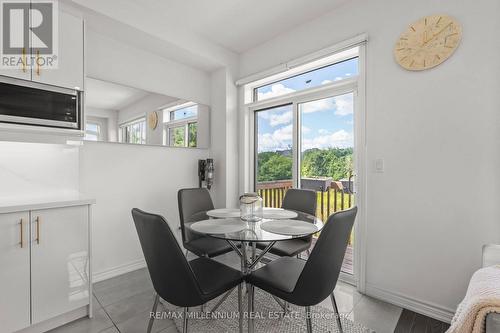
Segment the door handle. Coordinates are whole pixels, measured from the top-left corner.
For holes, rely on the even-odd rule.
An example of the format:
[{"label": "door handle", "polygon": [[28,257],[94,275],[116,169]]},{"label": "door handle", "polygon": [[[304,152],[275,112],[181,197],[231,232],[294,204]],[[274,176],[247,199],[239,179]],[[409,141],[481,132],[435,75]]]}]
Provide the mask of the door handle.
[{"label": "door handle", "polygon": [[35,242],[36,240],[37,244],[40,244],[40,224],[41,220],[39,216],[37,216],[35,220],[36,226],[36,237]]},{"label": "door handle", "polygon": [[26,68],[27,64],[26,59],[26,49],[24,48],[22,48],[22,71],[25,72],[26,72]]},{"label": "door handle", "polygon": [[348,190],[350,194],[355,194],[354,190],[353,189],[353,182],[352,180],[355,176],[356,175],[351,173],[349,176],[348,181]]},{"label": "door handle", "polygon": [[37,66],[36,69],[36,73],[39,77],[40,75],[40,65],[39,60],[40,56],[40,52],[41,51],[37,50],[36,62]]},{"label": "door handle", "polygon": [[23,248],[24,248],[24,219],[21,218],[20,221],[19,226],[20,224],[20,247]]}]

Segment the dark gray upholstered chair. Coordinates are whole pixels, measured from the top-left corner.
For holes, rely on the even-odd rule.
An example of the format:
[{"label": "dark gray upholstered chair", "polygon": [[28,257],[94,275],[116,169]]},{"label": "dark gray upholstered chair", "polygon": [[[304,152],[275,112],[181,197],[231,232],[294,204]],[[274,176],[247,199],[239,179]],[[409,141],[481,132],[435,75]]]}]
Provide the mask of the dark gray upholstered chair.
[{"label": "dark gray upholstered chair", "polygon": [[205,188],[191,188],[189,189],[182,189],[178,191],[178,202],[182,241],[187,254],[188,250],[198,256],[214,257],[232,251],[232,249],[226,241],[196,234],[191,231],[187,226],[192,223],[198,221],[208,219],[206,212],[215,208],[214,207],[209,191]]},{"label": "dark gray upholstered chair", "polygon": [[[184,317],[183,333],[187,333],[188,313],[189,307],[199,306],[238,286],[238,305],[241,314],[242,273],[207,257],[200,257],[188,262],[174,235],[165,219],[161,216],[144,212],[134,207],[132,214],[149,272],[156,294],[152,312],[156,312],[160,297],[171,304],[184,308]],[[148,326],[147,333],[151,332],[155,317],[151,317]],[[240,320],[240,332],[242,332],[242,320]]]},{"label": "dark gray upholstered chair", "polygon": [[[317,193],[311,190],[299,189],[288,189],[285,194],[282,205],[282,208],[301,212],[315,216],[317,204]],[[270,253],[280,256],[297,256],[304,251],[308,251],[312,243],[312,236],[302,238],[282,241],[277,242],[271,249]],[[266,248],[267,244],[265,243],[260,243],[256,245],[260,249]]]},{"label": "dark gray upholstered chair", "polygon": [[[307,332],[312,333],[312,324],[310,316],[310,307],[319,303],[330,296],[337,320],[337,325],[342,333],[342,329],[338,309],[333,292],[336,285],[343,261],[348,242],[357,212],[357,207],[332,214],[328,219],[307,261],[290,257],[282,257],[251,273],[247,278],[249,285],[248,311],[253,311],[254,286],[290,303],[306,307]],[[253,320],[249,319],[249,332],[253,332]]]}]

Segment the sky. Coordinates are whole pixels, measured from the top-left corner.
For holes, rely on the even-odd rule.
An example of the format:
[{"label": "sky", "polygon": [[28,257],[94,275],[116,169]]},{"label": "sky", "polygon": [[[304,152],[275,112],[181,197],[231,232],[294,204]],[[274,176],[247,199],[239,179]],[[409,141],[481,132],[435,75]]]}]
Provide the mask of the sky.
[{"label": "sky", "polygon": [[[299,105],[301,121],[302,139],[301,138],[302,151],[313,148],[340,148],[353,147],[353,94],[349,93],[324,99],[312,101]],[[358,74],[356,58],[293,77],[257,89],[258,100],[262,100],[301,90],[354,76]],[[257,112],[258,144],[258,152],[284,150],[291,149],[292,141],[293,111],[291,104]]]}]

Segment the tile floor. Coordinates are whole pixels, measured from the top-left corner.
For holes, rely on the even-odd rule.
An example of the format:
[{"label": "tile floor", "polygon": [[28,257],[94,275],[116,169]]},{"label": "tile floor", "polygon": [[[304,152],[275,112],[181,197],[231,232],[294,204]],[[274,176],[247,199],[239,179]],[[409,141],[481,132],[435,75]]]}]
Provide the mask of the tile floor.
[{"label": "tile floor", "polygon": [[[51,331],[53,333],[69,332],[74,333],[136,333],[145,332],[148,320],[148,315],[153,303],[153,289],[148,273],[146,269],[141,269],[111,279],[94,283],[94,319],[83,318]],[[360,294],[350,285],[339,282],[335,290],[336,297],[340,312],[348,315],[352,320],[372,329],[379,333],[393,333],[401,313],[402,309]],[[165,333],[178,332],[172,320],[156,320],[152,331]],[[217,258],[217,260],[239,269],[240,261],[236,254],[230,253]],[[327,299],[321,305],[331,308],[331,302]]]}]

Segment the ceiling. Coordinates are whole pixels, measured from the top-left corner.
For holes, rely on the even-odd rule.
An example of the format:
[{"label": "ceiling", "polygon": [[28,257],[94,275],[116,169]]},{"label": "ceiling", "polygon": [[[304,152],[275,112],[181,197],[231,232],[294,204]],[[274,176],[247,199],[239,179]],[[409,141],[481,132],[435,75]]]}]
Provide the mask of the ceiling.
[{"label": "ceiling", "polygon": [[267,41],[272,38],[296,26],[311,20],[337,7],[349,0],[218,0],[214,1],[200,0],[132,0],[143,8],[147,8],[155,16],[160,14],[164,22],[178,28],[180,27],[202,36],[221,46],[237,53],[241,53]]},{"label": "ceiling", "polygon": [[109,110],[119,110],[147,96],[149,93],[145,91],[105,81],[90,78],[86,78],[85,84],[86,86],[86,90],[85,103],[87,107]]}]

